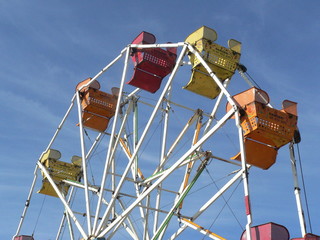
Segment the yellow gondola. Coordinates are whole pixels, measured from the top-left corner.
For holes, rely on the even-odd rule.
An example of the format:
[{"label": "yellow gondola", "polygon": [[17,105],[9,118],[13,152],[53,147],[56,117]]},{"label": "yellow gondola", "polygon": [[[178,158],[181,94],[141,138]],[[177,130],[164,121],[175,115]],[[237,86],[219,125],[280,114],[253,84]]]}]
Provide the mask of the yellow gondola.
[{"label": "yellow gondola", "polygon": [[[63,162],[59,160],[62,154],[57,150],[53,149],[49,149],[42,157],[40,161],[44,166],[47,170],[55,183],[58,187],[61,192],[65,195],[67,195],[69,189],[69,185],[65,184],[62,180],[72,180],[74,181],[79,180],[81,173],[81,165],[79,160],[82,157],[74,156],[72,158],[72,163]],[[41,189],[37,192],[39,193],[51,196],[58,197],[58,196],[45,174],[42,172],[43,179]]]},{"label": "yellow gondola", "polygon": [[[231,39],[228,42],[229,49],[215,43],[217,36],[216,32],[213,29],[203,26],[188,36],[185,41],[194,46],[211,70],[222,82],[233,75],[238,65],[240,59],[241,43],[235,40]],[[196,55],[192,53],[188,55],[192,66],[192,74],[189,83],[183,88],[213,100],[220,92],[220,88],[203,65]]]}]

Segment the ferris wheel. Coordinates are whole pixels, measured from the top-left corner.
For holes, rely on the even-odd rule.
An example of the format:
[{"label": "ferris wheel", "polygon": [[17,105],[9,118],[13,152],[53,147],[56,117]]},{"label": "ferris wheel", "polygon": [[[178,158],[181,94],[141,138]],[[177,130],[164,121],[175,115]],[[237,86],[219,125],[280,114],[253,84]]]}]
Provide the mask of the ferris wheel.
[{"label": "ferris wheel", "polygon": [[[55,239],[172,239],[185,238],[192,230],[212,239],[223,240],[224,232],[212,227],[215,222],[210,209],[230,207],[226,195],[231,196],[233,191],[241,191],[245,198],[243,211],[246,234],[243,239],[251,239],[251,216],[248,181],[248,171],[252,166],[267,170],[275,163],[278,149],[293,141],[297,128],[296,102],[285,100],[281,111],[270,106],[268,94],[252,84],[245,74],[245,68],[240,64],[241,42],[231,39],[226,47],[216,44],[217,34],[213,29],[203,26],[188,36],[184,42],[157,44],[154,34],[142,32],[114,59],[96,75],[79,82],[69,107],[48,145],[38,159],[29,195],[14,239],[37,239],[35,234],[21,235],[31,200],[40,195],[53,200],[62,213],[56,229]],[[244,79],[249,88],[234,95],[228,91],[228,86],[236,70]],[[122,66],[117,75],[111,75],[116,80],[114,88],[103,89],[104,77],[118,64]],[[64,157],[74,153],[70,160]],[[79,148],[73,149],[74,144]],[[243,186],[239,189],[240,182]]]}]

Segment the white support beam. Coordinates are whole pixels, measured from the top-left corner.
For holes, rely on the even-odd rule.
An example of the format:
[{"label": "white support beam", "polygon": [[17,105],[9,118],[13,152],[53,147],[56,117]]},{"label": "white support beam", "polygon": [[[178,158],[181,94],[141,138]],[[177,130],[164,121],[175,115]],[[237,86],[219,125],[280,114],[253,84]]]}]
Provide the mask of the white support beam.
[{"label": "white support beam", "polygon": [[234,113],[234,109],[230,109],[229,112],[227,112],[225,116],[221,118],[215,126],[211,129],[192,147],[180,158],[176,161],[174,165],[169,168],[167,172],[163,175],[152,185],[141,194],[138,199],[137,199],[116,219],[111,223],[96,236],[103,236],[109,232],[114,227],[123,221],[124,221],[128,214],[149,194],[173,172],[180,166],[180,164],[198,148],[219,129],[223,126],[226,122]]}]

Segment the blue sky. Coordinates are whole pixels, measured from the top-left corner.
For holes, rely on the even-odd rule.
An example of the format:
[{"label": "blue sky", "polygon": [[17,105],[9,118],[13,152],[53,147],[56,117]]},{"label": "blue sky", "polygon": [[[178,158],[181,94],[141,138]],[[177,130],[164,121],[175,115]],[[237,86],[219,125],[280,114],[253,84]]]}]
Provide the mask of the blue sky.
[{"label": "blue sky", "polygon": [[[313,232],[320,235],[320,211],[319,166],[318,153],[320,128],[318,67],[320,52],[319,38],[320,22],[319,13],[320,5],[318,1],[279,0],[275,1],[258,0],[238,1],[213,0],[209,1],[104,1],[37,1],[1,0],[0,5],[0,76],[1,80],[0,97],[1,114],[0,175],[0,205],[2,216],[1,221],[0,239],[10,239],[15,232],[30,186],[36,161],[47,145],[61,119],[69,105],[76,84],[89,76],[93,76],[112,59],[143,30],[155,33],[158,43],[181,42],[191,33],[203,24],[214,29],[218,32],[218,43],[225,46],[229,38],[237,39],[243,43],[241,60],[260,87],[269,93],[273,107],[279,108],[283,99],[288,99],[298,102],[299,124],[302,140],[299,147],[307,190]],[[295,206],[288,148],[286,145],[279,152],[277,163],[268,171],[253,169],[250,175],[254,217],[252,221],[254,225],[272,221],[286,226],[293,237],[299,237],[299,226]],[[239,231],[227,230],[226,237],[230,239],[240,239]],[[230,84],[230,92],[237,93],[244,89],[240,83]],[[61,144],[70,140],[74,131],[70,130]],[[43,216],[40,221],[47,221],[51,217]],[[116,84],[121,79],[111,79],[112,84]],[[242,81],[238,75],[233,81]],[[241,189],[238,201],[242,203]],[[194,235],[197,240],[202,235]],[[61,207],[57,201],[52,203]],[[47,211],[48,215],[57,213]],[[107,80],[105,84],[110,90]]]}]

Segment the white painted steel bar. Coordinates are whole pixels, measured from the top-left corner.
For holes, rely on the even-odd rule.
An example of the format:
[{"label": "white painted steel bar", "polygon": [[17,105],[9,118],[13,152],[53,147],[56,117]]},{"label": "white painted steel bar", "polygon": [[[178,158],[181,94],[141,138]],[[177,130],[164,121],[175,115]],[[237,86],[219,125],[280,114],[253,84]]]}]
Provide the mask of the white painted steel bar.
[{"label": "white painted steel bar", "polygon": [[96,232],[95,231],[95,235],[101,235],[97,233],[100,231],[100,230],[102,226],[108,218],[109,217],[110,209],[108,208],[113,205],[118,193],[120,190],[124,182],[124,178],[127,174],[130,168],[132,163],[138,152],[142,144],[157,113],[159,109],[163,99],[166,93],[170,86],[176,72],[179,67],[179,63],[185,55],[186,47],[185,45],[182,50],[176,64],[163,90],[162,94],[161,94],[154,110],[152,113],[143,133],[142,134],[140,139],[136,147],[136,149],[133,153],[131,158],[123,174],[123,176],[120,180],[117,188],[111,199],[110,204],[105,213]]},{"label": "white painted steel bar", "polygon": [[[133,98],[135,99],[132,99],[133,103],[133,151],[135,151],[136,146],[138,142],[138,108],[137,99]],[[133,178],[136,182],[138,174],[138,156],[136,156],[135,159],[135,161],[132,167],[133,169]]]},{"label": "white painted steel bar", "polygon": [[[124,222],[123,221],[122,225],[128,233],[132,238],[132,239],[136,240],[139,240],[139,238],[136,231],[133,226],[132,221],[132,219],[131,221],[129,216],[127,219],[128,223],[129,221],[129,226]],[[107,240],[108,240],[112,239],[114,235],[117,232],[113,232],[108,236]],[[119,198],[118,200],[122,209],[123,209],[123,205],[120,202],[121,202]],[[116,214],[116,218],[118,216],[117,212]]]},{"label": "white painted steel bar", "polygon": [[[65,210],[64,213],[62,217],[58,231],[56,236],[56,240],[59,240],[62,230],[63,226],[64,228],[65,221],[67,214],[67,213]],[[68,198],[67,203],[70,204],[70,202],[73,196],[74,191],[74,187],[72,186],[69,192],[69,194]]]},{"label": "white painted steel bar", "polygon": [[144,218],[144,226],[143,239],[145,240],[149,240],[149,234],[148,230],[149,224],[149,214],[150,200],[150,196],[149,194],[146,198],[146,212]]},{"label": "white painted steel bar", "polygon": [[101,132],[100,132],[96,138],[95,139],[95,140],[87,153],[86,158],[87,161],[89,161],[89,157],[90,158],[93,151],[103,135],[105,134]]},{"label": "white painted steel bar", "polygon": [[[131,221],[128,217],[128,221],[131,228],[130,228],[124,223],[121,224],[124,226],[124,227],[133,238],[134,239],[138,240],[137,234],[132,223],[132,219]],[[84,188],[83,184],[76,184],[76,183],[72,181],[64,180],[64,182],[77,187]],[[98,194],[99,196],[99,188],[97,187],[89,187],[90,190]],[[123,193],[119,194],[122,196],[132,197],[135,198],[135,196],[130,195]],[[118,200],[120,204],[120,205],[123,209],[123,204],[119,198]],[[104,204],[108,205],[108,204],[104,198],[102,200]],[[111,192],[112,190],[105,189],[106,191],[110,191]],[[74,185],[72,184],[73,182],[74,184]],[[82,214],[81,214],[82,216],[84,215]],[[58,240],[57,238],[56,240]]]},{"label": "white painted steel bar", "polygon": [[[243,171],[241,168],[240,171],[227,182],[224,186],[220,188],[220,190],[205,203],[190,219],[195,220],[213,204],[224,192],[228,190],[230,186],[231,186],[242,176],[243,172]],[[178,237],[186,228],[186,226],[184,225],[179,228],[176,233],[173,234],[170,239],[172,240]]]},{"label": "white painted steel bar", "polygon": [[[130,47],[133,48],[145,49],[150,48],[172,48],[183,47],[188,43],[183,42],[180,42],[176,43],[172,43],[156,44],[130,44]],[[180,62],[179,63],[180,65]]]},{"label": "white painted steel bar", "polygon": [[[71,186],[73,186],[84,189],[85,188],[83,184],[79,182],[76,182],[68,180],[64,180],[62,181],[70,185]],[[97,186],[88,186],[88,189],[94,193],[98,194],[99,193],[99,189],[101,189]],[[137,198],[136,196],[121,192],[120,191],[119,195],[122,196],[133,198]],[[104,191],[112,192],[112,190],[110,189],[106,189],[105,187]]]},{"label": "white painted steel bar", "polygon": [[[212,124],[213,119],[215,119],[215,116],[218,109],[221,103],[222,99],[224,95],[224,92],[220,92],[217,98],[216,102],[212,111],[208,120],[208,121],[204,130],[204,134],[209,130]],[[229,78],[225,80],[223,84],[226,88],[230,82],[230,78]]]},{"label": "white painted steel bar", "polygon": [[251,240],[252,239],[251,234],[252,214],[250,199],[249,185],[248,176],[248,169],[246,161],[246,153],[245,149],[244,142],[243,130],[241,126],[239,110],[236,110],[235,115],[236,127],[237,125],[238,131],[239,141],[240,147],[241,159],[241,163],[243,172],[242,177],[243,181],[244,193],[244,199],[246,211],[247,219],[246,230],[246,234],[247,240]]},{"label": "white painted steel bar", "polygon": [[[37,179],[37,175],[38,165],[36,165],[34,172],[34,178],[31,185],[29,193],[27,198],[26,203],[19,222],[16,233],[13,238],[19,234],[22,226],[30,203],[34,188]],[[39,161],[42,157],[51,147],[53,143],[56,138],[69,114],[72,109],[76,95],[74,93],[74,95],[71,100],[71,103],[64,116],[57,128],[46,149],[40,156],[38,160]]]},{"label": "white painted steel bar", "polygon": [[91,219],[91,215],[90,202],[88,185],[87,168],[86,155],[85,150],[84,131],[83,127],[82,114],[82,109],[81,104],[80,93],[78,90],[76,93],[77,99],[78,109],[79,129],[81,149],[82,161],[83,179],[85,190],[84,188],[85,195],[86,209],[87,225],[88,231],[88,235],[91,235],[92,231]]},{"label": "white painted steel bar", "polygon": [[198,114],[196,111],[193,116],[189,119],[187,123],[181,131],[180,133],[170,148],[165,156],[164,160],[163,158],[162,160],[154,173],[155,175],[155,173],[160,171],[160,169],[162,169],[164,164],[166,163],[170,156],[173,152],[174,150],[177,146],[180,141],[187,131],[197,118]]},{"label": "white painted steel bar", "polygon": [[124,53],[126,50],[126,48],[124,48],[118,56],[107,65],[97,74],[86,84],[82,86],[78,89],[79,91],[86,87],[87,87],[95,80],[99,77],[114,64],[120,59],[122,58]]},{"label": "white painted steel bar", "polygon": [[[132,97],[133,113],[133,152],[137,150],[136,149],[138,142],[139,137],[138,130],[138,108],[137,99],[136,97]],[[138,155],[137,153],[134,159],[134,164],[133,162],[131,169],[132,167],[133,178],[135,181],[135,189],[137,197],[140,195],[139,186],[137,182],[138,172]],[[149,237],[147,230],[148,215],[147,214],[148,210],[145,211],[144,209],[140,207],[139,209],[141,218],[143,219],[144,224],[143,229],[144,227],[143,239],[148,239]],[[131,156],[128,160],[130,161]]]},{"label": "white painted steel bar", "polygon": [[299,183],[298,178],[297,172],[296,161],[294,151],[294,144],[292,141],[289,146],[291,163],[292,172],[293,176],[294,186],[294,193],[295,195],[297,208],[300,226],[301,233],[301,237],[304,237],[306,233],[306,224],[305,220],[304,213],[301,200]]},{"label": "white painted steel bar", "polygon": [[[176,196],[176,200],[174,201],[178,201],[179,195],[181,195],[182,192],[188,185],[190,175],[194,166],[195,161],[190,161],[187,165],[185,171],[184,177],[179,190],[179,194]],[[198,117],[193,139],[191,147],[193,145],[198,141],[202,123],[202,116],[200,113],[200,111],[198,111]],[[179,207],[179,211],[180,211],[183,205],[183,201],[182,201]]]},{"label": "white painted steel bar", "polygon": [[37,172],[38,166],[36,165],[34,172],[34,176],[29,192],[25,205],[24,209],[20,218],[20,220],[15,234],[12,239],[13,240],[14,240],[15,237],[18,236],[22,227],[26,214],[31,201],[31,199],[35,185],[37,178]]},{"label": "white painted steel bar", "polygon": [[[133,224],[133,221],[132,221],[130,216],[127,217],[127,218],[130,228],[132,231],[134,235],[132,236],[134,240],[139,240],[139,238],[136,230]],[[125,209],[125,207],[121,199],[119,198],[118,200],[120,205],[122,209],[123,212]]]},{"label": "white painted steel bar", "polygon": [[[171,87],[168,89],[167,98],[165,102],[166,106],[164,111],[164,115],[163,130],[162,139],[161,152],[159,165],[162,166],[165,158],[165,156],[167,145],[168,124],[169,120],[170,112],[171,107],[169,102],[171,98]],[[155,207],[156,209],[160,208],[161,196],[161,183],[157,189]],[[155,213],[154,211],[153,232],[154,233],[157,231],[159,218],[159,213],[157,210]],[[164,169],[160,168],[159,171],[161,171]]]},{"label": "white painted steel bar", "polygon": [[[142,182],[141,181],[140,185],[146,185],[152,181],[153,181],[161,176],[167,172],[165,171],[169,171],[167,170],[170,168],[166,169],[160,172],[156,173],[153,175],[147,178]],[[179,168],[184,166],[185,165],[189,164],[189,163],[197,160],[201,158],[202,156],[203,158],[203,153],[199,154],[198,154],[194,156],[189,159],[184,160],[178,167]],[[176,193],[175,191],[174,193]]]},{"label": "white painted steel bar", "polygon": [[[111,184],[112,194],[115,191],[116,187],[116,177],[113,173],[111,176]],[[109,159],[113,159],[110,162],[111,172],[114,173],[116,172],[115,168],[116,168],[114,159],[113,158],[113,154],[112,157]],[[115,216],[116,209],[116,205],[113,205],[111,208],[111,213],[113,219]],[[108,170],[109,172],[109,169]]]},{"label": "white painted steel bar", "polygon": [[64,213],[66,214],[66,216],[68,224],[69,231],[70,237],[71,240],[74,240],[74,234],[72,224],[70,218],[70,214],[69,216],[68,212]]},{"label": "white painted steel bar", "polygon": [[121,100],[123,93],[123,86],[125,81],[128,64],[128,62],[130,54],[130,48],[126,46],[125,50],[126,52],[123,71],[122,76],[117,103],[114,119],[112,126],[111,134],[107,153],[105,166],[104,169],[104,173],[102,177],[101,186],[101,190],[99,198],[97,203],[96,214],[94,220],[93,229],[93,233],[97,233],[98,229],[97,228],[98,221],[101,207],[104,188],[106,182],[109,165],[111,160],[110,156],[113,149],[115,133],[116,126],[118,121],[119,112],[120,108]]},{"label": "white painted steel bar", "polygon": [[[137,102],[138,100],[133,94],[131,101],[132,106],[133,110],[133,153],[136,149],[136,145],[137,147],[139,137],[138,130],[138,106]],[[139,186],[137,181],[138,175],[138,168],[139,170],[138,163],[138,153],[134,159],[134,162],[131,167],[131,169],[133,177],[135,184],[134,184],[137,198],[140,194],[140,191]],[[143,239],[146,239],[147,235],[147,229],[146,221],[148,221],[148,216],[146,212],[143,208],[139,208],[140,215],[143,220],[144,224],[144,235]],[[129,158],[129,162],[132,156],[129,149],[128,148],[129,152],[126,154],[129,154]]]},{"label": "white painted steel bar", "polygon": [[47,152],[51,147],[58,134],[67,118],[69,115],[74,105],[74,102],[76,98],[76,94],[74,94],[71,100],[71,103],[67,111],[62,120],[58,126],[58,127],[49,143],[46,149],[41,155],[39,159],[40,160],[42,158],[43,154]]},{"label": "white painted steel bar", "polygon": [[103,236],[108,233],[111,229],[123,221],[132,210],[148,195],[164,180],[175,170],[180,166],[180,164],[198,148],[219,129],[223,126],[226,122],[234,113],[234,109],[230,109],[226,114],[225,116],[221,118],[215,126],[211,129],[192,147],[178,160],[175,163],[167,172],[163,175],[152,185],[141,194],[138,199],[137,199],[116,219],[105,229],[97,236]]},{"label": "white painted steel bar", "polygon": [[[87,154],[86,159],[89,159],[91,154],[96,146],[100,139],[103,134],[101,133],[99,133],[91,147]],[[63,214],[59,228],[56,238],[56,240],[59,240],[62,228],[63,228],[66,216],[68,216],[67,215],[66,211],[65,214]],[[68,204],[70,204],[71,199],[73,195],[74,190],[74,186],[72,186],[70,190],[70,192],[68,200]],[[64,182],[69,184],[70,186],[70,182],[66,180],[64,180]],[[84,189],[83,185],[82,186]],[[90,191],[90,186],[89,189]]]},{"label": "white painted steel bar", "polygon": [[86,239],[88,237],[86,233],[77,219],[74,214],[69,205],[65,199],[64,195],[62,194],[57,186],[51,177],[49,173],[43,164],[39,161],[37,163],[39,167],[50,183],[56,192],[57,194],[64,206],[66,211],[67,211],[70,216],[75,223],[78,229],[82,236],[82,237]]},{"label": "white painted steel bar", "polygon": [[162,239],[163,236],[165,231],[166,230],[173,215],[176,210],[178,210],[179,206],[182,202],[196,182],[206,166],[210,158],[211,157],[207,156],[206,157],[201,163],[201,164],[198,169],[196,174],[188,186],[185,188],[183,190],[176,201],[175,202],[169,213],[163,221],[156,233],[154,235],[152,239],[153,240],[157,240],[158,238]]}]

